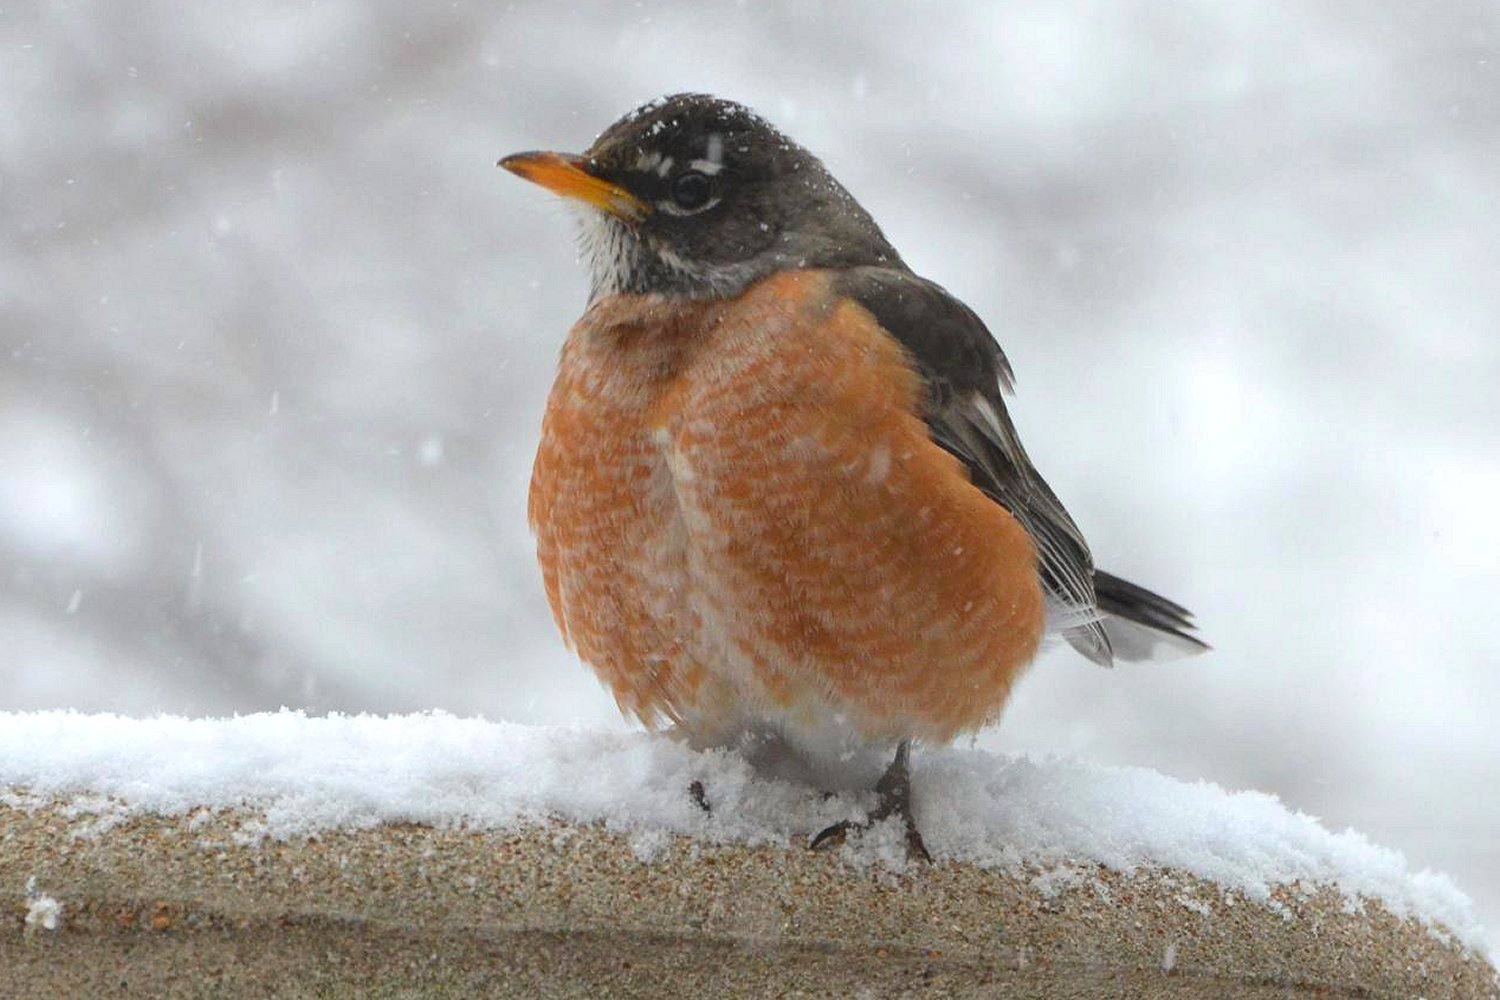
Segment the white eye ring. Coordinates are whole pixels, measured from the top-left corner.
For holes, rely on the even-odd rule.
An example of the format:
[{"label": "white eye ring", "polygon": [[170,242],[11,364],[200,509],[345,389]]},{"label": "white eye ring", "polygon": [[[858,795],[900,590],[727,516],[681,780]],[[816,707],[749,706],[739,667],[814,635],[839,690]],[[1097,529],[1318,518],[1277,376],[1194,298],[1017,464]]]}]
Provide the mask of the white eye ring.
[{"label": "white eye ring", "polygon": [[685,209],[670,198],[661,200],[655,202],[655,207],[666,214],[677,216],[689,216],[699,214],[716,206],[722,199],[718,197],[713,197],[702,205],[691,209]]},{"label": "white eye ring", "polygon": [[657,203],[658,207],[671,214],[682,216],[695,214],[707,210],[718,203],[714,184],[711,178],[701,172],[690,169],[679,173],[669,184],[669,197]]}]

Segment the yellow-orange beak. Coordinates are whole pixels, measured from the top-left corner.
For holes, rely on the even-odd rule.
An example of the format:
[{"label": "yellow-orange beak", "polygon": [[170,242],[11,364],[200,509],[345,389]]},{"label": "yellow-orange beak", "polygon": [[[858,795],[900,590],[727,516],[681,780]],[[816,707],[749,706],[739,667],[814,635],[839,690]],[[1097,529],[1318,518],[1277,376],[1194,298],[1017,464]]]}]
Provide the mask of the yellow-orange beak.
[{"label": "yellow-orange beak", "polygon": [[499,160],[498,166],[560,195],[581,201],[626,221],[639,222],[650,214],[650,207],[623,188],[594,176],[583,168],[583,157],[553,152],[530,151],[510,155]]}]

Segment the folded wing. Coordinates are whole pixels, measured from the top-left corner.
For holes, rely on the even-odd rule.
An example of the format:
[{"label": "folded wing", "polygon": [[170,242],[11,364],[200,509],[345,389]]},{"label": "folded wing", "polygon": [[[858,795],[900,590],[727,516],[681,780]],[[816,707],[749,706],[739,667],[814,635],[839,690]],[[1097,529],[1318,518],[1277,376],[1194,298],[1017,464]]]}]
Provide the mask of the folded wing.
[{"label": "folded wing", "polygon": [[1049,627],[1094,662],[1109,666],[1116,659],[1155,659],[1208,648],[1191,634],[1191,615],[1178,605],[1136,585],[1095,569],[1086,539],[1059,500],[1028,459],[1001,395],[1012,386],[1013,375],[1003,352],[976,313],[936,284],[896,268],[864,267],[841,272],[836,289],[869,310],[884,329],[907,349],[928,389],[925,419],[933,440],[965,463],[976,486],[1009,511],[1026,529],[1037,548],[1041,578],[1049,601]]}]

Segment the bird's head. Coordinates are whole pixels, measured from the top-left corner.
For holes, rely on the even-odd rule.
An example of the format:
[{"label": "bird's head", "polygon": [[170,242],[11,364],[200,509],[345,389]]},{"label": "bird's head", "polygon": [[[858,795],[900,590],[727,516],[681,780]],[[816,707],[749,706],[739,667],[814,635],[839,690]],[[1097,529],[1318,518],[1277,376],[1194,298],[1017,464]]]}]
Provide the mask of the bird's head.
[{"label": "bird's head", "polygon": [[655,293],[691,297],[732,297],[760,278],[782,270],[867,265],[901,266],[900,259],[869,215],[810,153],[746,107],[705,95],[681,94],[651,102],[615,122],[581,155],[529,151],[505,157],[499,165],[566,198],[582,211],[582,249],[592,271],[593,298],[620,293]]}]

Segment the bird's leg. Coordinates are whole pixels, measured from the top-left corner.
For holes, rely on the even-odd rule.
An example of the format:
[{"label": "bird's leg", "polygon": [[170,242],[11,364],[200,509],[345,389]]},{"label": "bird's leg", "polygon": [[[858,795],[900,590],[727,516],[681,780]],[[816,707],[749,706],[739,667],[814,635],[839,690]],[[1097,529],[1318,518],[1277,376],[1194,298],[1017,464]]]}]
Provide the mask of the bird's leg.
[{"label": "bird's leg", "polygon": [[928,862],[932,859],[916,826],[911,806],[911,786],[909,766],[910,741],[903,740],[898,746],[895,759],[877,784],[876,791],[878,799],[876,812],[870,817],[872,821],[884,819],[893,814],[900,817],[905,832],[909,857]]},{"label": "bird's leg", "polygon": [[842,842],[851,830],[865,830],[875,823],[894,815],[900,817],[905,830],[908,858],[931,862],[931,857],[916,826],[911,809],[911,789],[909,767],[910,740],[902,740],[898,746],[895,758],[875,787],[877,798],[876,808],[862,821],[841,821],[819,832],[810,843],[812,850]]}]

